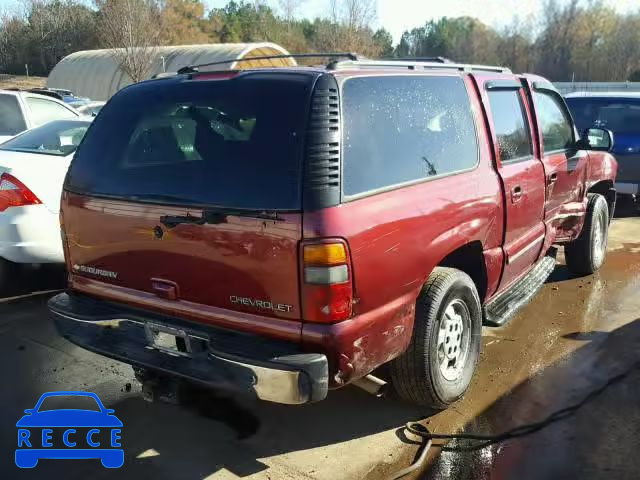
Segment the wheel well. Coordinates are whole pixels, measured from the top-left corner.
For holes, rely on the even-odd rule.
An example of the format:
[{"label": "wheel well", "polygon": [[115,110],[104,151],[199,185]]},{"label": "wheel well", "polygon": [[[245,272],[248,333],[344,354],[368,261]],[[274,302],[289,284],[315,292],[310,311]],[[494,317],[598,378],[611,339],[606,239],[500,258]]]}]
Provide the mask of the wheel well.
[{"label": "wheel well", "polygon": [[481,300],[485,298],[487,289],[487,274],[482,245],[478,240],[470,243],[463,245],[447,255],[437,266],[455,268],[464,272],[473,280]]},{"label": "wheel well", "polygon": [[604,180],[595,184],[589,188],[588,193],[597,193],[603,195],[607,201],[609,213],[609,218],[612,219],[614,212],[616,200],[616,193],[613,182],[610,180]]}]

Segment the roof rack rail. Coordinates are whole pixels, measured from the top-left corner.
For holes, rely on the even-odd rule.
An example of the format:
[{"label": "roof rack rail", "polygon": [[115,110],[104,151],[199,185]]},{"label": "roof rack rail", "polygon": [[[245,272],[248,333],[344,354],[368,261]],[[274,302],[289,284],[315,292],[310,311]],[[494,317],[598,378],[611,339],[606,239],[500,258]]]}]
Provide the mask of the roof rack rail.
[{"label": "roof rack rail", "polygon": [[507,73],[512,73],[510,69],[505,67],[454,63],[427,61],[416,61],[385,59],[381,60],[350,60],[335,62],[327,66],[328,69],[369,68],[399,68],[411,70],[430,69],[446,69],[467,72],[475,71],[482,72]]},{"label": "roof rack rail", "polygon": [[[352,61],[357,61],[361,58],[357,54],[350,52],[326,52],[322,53],[288,54],[269,55],[239,58],[232,58],[220,61],[194,65],[188,65],[177,70],[177,74],[197,73],[199,68],[238,62],[257,60],[279,59],[288,58],[346,58]],[[327,67],[328,68],[336,62],[332,61]]]},{"label": "roof rack rail", "polygon": [[388,60],[393,61],[406,61],[423,62],[446,63],[455,63],[450,59],[446,57],[441,56],[425,57],[412,57],[406,56],[408,57],[386,57],[379,59],[386,61]]}]

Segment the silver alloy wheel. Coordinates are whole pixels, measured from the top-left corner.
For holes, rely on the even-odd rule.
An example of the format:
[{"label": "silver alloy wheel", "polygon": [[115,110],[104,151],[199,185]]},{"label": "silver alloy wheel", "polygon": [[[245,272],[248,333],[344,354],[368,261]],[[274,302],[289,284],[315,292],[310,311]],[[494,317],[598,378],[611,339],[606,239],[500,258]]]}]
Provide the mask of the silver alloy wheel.
[{"label": "silver alloy wheel", "polygon": [[455,299],[449,303],[445,309],[440,324],[437,342],[437,360],[441,373],[446,380],[450,381],[454,381],[458,380],[463,371],[469,353],[471,342],[470,334],[471,330],[471,317],[467,306],[461,299]]},{"label": "silver alloy wheel", "polygon": [[593,259],[594,265],[599,266],[602,264],[607,245],[607,228],[605,215],[601,213],[597,216],[593,239]]}]

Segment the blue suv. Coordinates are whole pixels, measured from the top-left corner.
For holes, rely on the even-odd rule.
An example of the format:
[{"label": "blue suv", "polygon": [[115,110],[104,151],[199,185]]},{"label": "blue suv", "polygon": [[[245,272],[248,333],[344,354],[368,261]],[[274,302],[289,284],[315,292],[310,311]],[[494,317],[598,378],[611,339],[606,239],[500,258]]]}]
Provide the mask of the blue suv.
[{"label": "blue suv", "polygon": [[[105,468],[120,468],[124,462],[124,453],[120,441],[122,422],[113,414],[114,410],[106,409],[95,393],[74,391],[62,391],[43,394],[34,408],[25,410],[26,415],[17,422],[18,432],[18,448],[15,452],[15,464],[21,468],[34,468],[40,459],[100,459]],[[43,401],[48,398],[61,396],[82,397],[92,397],[100,410],[70,409],[41,410]],[[62,445],[53,445],[54,428],[57,434],[61,432]],[[104,430],[108,430],[108,448],[105,448],[105,436]],[[80,443],[89,448],[75,448]]]},{"label": "blue suv", "polygon": [[574,92],[564,96],[580,132],[592,127],[608,129],[614,133],[614,146],[611,153],[615,155],[618,165],[618,172],[615,186],[617,193],[632,195],[636,198],[640,193],[640,92]]}]

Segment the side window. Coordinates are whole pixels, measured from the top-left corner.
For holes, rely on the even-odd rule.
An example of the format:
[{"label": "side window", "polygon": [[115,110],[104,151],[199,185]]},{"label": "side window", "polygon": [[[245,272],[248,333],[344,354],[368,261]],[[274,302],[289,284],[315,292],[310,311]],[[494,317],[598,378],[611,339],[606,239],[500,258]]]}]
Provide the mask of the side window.
[{"label": "side window", "polygon": [[527,119],[519,90],[495,90],[488,93],[493,122],[497,138],[500,156],[502,162],[507,162],[512,160],[523,159],[531,157],[533,152],[530,134],[528,127]]},{"label": "side window", "polygon": [[34,123],[39,126],[53,120],[64,119],[72,119],[78,117],[71,110],[55,102],[44,99],[32,97],[27,97],[26,101],[31,111]]},{"label": "side window", "polygon": [[547,93],[535,91],[534,94],[536,109],[539,121],[545,154],[549,152],[568,149],[574,144],[574,131],[571,122],[556,97]]},{"label": "side window", "polygon": [[24,118],[17,99],[14,95],[0,95],[0,136],[13,136],[27,129]]},{"label": "side window", "polygon": [[348,196],[413,181],[469,169],[478,163],[478,151],[475,130],[469,99],[463,80],[459,77],[387,76],[346,79],[342,90],[344,118],[343,147],[343,193]]}]

